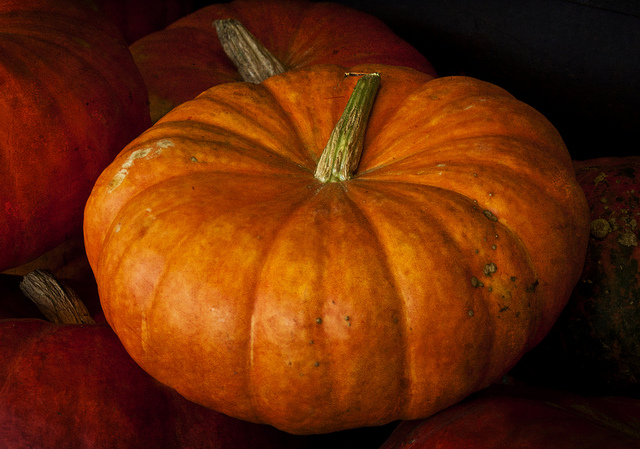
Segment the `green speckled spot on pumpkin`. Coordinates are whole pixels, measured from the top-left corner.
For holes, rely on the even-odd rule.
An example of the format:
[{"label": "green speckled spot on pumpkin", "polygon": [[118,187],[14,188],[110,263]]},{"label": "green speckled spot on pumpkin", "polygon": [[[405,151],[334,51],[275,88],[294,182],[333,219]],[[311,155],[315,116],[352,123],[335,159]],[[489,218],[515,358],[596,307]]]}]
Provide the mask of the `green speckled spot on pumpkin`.
[{"label": "green speckled spot on pumpkin", "polygon": [[606,237],[611,231],[611,227],[609,223],[604,219],[600,218],[592,221],[590,226],[591,230],[591,235],[597,238],[602,239]]}]

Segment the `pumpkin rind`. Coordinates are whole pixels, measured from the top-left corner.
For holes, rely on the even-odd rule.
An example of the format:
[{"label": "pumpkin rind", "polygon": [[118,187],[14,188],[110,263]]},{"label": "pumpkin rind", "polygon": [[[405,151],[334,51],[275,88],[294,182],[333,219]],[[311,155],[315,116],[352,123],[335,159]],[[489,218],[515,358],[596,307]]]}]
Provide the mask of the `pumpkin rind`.
[{"label": "pumpkin rind", "polygon": [[[21,276],[0,275],[0,405],[0,448],[53,448],[132,449],[153,447],[159,449],[188,448],[214,449],[222,447],[232,449],[270,448],[275,449],[303,449],[308,446],[305,440],[268,427],[237,420],[188,401],[166,386],[160,384],[143,371],[129,356],[108,324],[54,324],[45,320],[34,304],[21,294],[18,284]],[[88,278],[77,292],[84,302],[97,294],[90,290],[92,279]]]},{"label": "pumpkin rind", "polygon": [[176,21],[165,29],[148,35],[132,44],[130,49],[148,88],[151,106],[151,115],[154,122],[175,106],[193,98],[208,88],[221,83],[241,80],[239,72],[224,52],[213,24],[215,19],[238,19],[287,69],[327,63],[349,66],[365,63],[378,63],[410,67],[435,76],[435,71],[426,58],[376,17],[338,3],[301,0],[235,0],[230,2],[208,5]]},{"label": "pumpkin rind", "polygon": [[174,391],[151,378],[130,358],[108,325],[57,325],[34,319],[0,320],[0,376],[3,386],[0,396],[0,444],[5,448],[37,447],[42,448],[74,447],[100,449],[124,449],[152,447],[162,449],[191,447],[206,448],[305,448],[303,444],[292,436],[269,427],[256,425],[229,417],[186,400]]},{"label": "pumpkin rind", "polygon": [[640,396],[640,273],[638,266],[640,259],[638,221],[640,217],[640,157],[610,158],[573,161],[577,178],[585,193],[590,209],[591,230],[583,273],[567,305],[551,332],[541,344],[525,357],[518,369],[530,381],[574,390],[582,394],[627,395]]},{"label": "pumpkin rind", "polygon": [[[86,206],[85,239],[88,258],[96,276],[106,317],[134,359],[150,374],[194,401],[242,419],[267,423],[293,433],[319,433],[427,416],[494,382],[550,330],[581,272],[588,231],[588,209],[560,136],[543,116],[494,85],[465,77],[437,78],[406,68],[370,65],[347,68],[329,65],[289,71],[258,84],[232,83],[216,86],[192,101],[184,103],[131,143],[101,175]],[[318,158],[347,101],[357,77],[345,77],[345,72],[380,72],[383,78],[369,121],[362,158],[352,180],[320,184],[313,176]]]},{"label": "pumpkin rind", "polygon": [[399,425],[380,449],[498,449],[525,448],[568,449],[572,448],[597,449],[605,447],[609,449],[635,449],[640,443],[640,401],[623,397],[583,397],[564,391],[519,385],[515,386],[494,385],[466,400],[425,420],[404,422]]},{"label": "pumpkin rind", "polygon": [[80,231],[84,204],[97,177],[124,146],[151,124],[145,86],[121,35],[109,21],[83,1],[37,1],[3,2],[0,6],[0,28],[1,34],[0,77],[4,82],[0,99],[0,176],[3,186],[0,190],[0,271],[22,265],[60,244],[69,236]]},{"label": "pumpkin rind", "polygon": [[153,32],[161,30],[187,14],[193,12],[195,5],[193,0],[137,0],[133,1],[127,0],[96,0],[96,4],[116,25],[121,31],[126,42],[130,44]]}]

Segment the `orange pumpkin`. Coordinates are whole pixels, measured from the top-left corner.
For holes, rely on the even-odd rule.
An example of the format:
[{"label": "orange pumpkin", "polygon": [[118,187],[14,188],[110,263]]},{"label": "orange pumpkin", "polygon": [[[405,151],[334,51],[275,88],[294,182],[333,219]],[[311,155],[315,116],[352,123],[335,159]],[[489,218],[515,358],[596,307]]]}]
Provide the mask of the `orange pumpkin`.
[{"label": "orange pumpkin", "polygon": [[[98,180],[85,209],[85,247],[97,281],[105,316],[133,358],[149,373],[193,401],[242,419],[270,424],[293,433],[318,433],[429,416],[496,380],[548,332],[580,276],[589,232],[588,209],[561,137],[543,116],[493,84],[465,77],[436,78],[407,68],[367,65],[351,68],[327,65],[289,71],[258,84],[239,82],[218,85],[172,111],[124,149]],[[357,117],[350,97],[358,76],[345,76],[345,72],[381,72],[381,84],[366,126],[360,163],[349,180],[322,182],[313,175],[333,129],[348,103],[349,119]],[[370,105],[371,91],[356,91],[354,99]]]},{"label": "orange pumpkin", "polygon": [[61,244],[66,238],[81,231],[84,204],[97,177],[125,145],[150,125],[149,109],[145,85],[120,32],[105,16],[96,12],[87,2],[80,0],[26,0],[0,2],[0,78],[3,84],[0,94],[0,176],[0,271],[22,265]]},{"label": "orange pumpkin", "polygon": [[227,3],[213,4],[202,8],[173,23],[165,29],[149,34],[132,44],[130,49],[148,88],[152,118],[154,122],[176,105],[192,99],[205,90],[219,83],[242,80],[240,73],[224,51],[214,24],[215,20],[236,19],[288,69],[318,64],[330,63],[349,66],[365,63],[377,63],[406,66],[435,75],[435,71],[427,59],[408,43],[399,37],[385,24],[374,16],[337,3],[302,0],[234,0]]}]

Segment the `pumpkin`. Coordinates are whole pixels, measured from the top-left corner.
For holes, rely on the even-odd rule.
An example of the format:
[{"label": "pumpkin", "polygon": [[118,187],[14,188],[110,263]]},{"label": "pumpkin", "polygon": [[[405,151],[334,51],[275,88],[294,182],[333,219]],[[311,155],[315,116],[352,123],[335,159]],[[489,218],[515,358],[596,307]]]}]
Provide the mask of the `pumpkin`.
[{"label": "pumpkin", "polygon": [[233,0],[232,2],[208,5],[176,21],[165,29],[145,36],[131,45],[130,49],[148,88],[152,120],[154,122],[175,106],[193,98],[205,90],[218,84],[242,79],[237,67],[224,51],[213,22],[217,20],[236,19],[288,69],[316,64],[331,63],[348,66],[364,63],[377,63],[406,66],[435,75],[433,67],[420,53],[376,17],[337,3],[302,0]]},{"label": "pumpkin", "polygon": [[584,270],[567,306],[544,342],[523,360],[518,369],[528,380],[569,389],[585,394],[610,394],[640,396],[640,271],[638,267],[640,259],[638,220],[640,220],[640,157],[613,157],[574,162],[577,178],[585,193],[590,209],[591,230]]},{"label": "pumpkin", "polygon": [[180,18],[194,10],[194,2],[190,0],[107,0],[96,0],[97,7],[102,11],[115,23],[122,33],[127,43],[131,44],[146,35],[164,28]]},{"label": "pumpkin", "polygon": [[81,0],[26,0],[2,2],[0,6],[0,42],[3,49],[0,68],[4,85],[0,97],[0,134],[4,137],[0,146],[0,179],[3,185],[0,191],[0,271],[21,265],[47,252],[81,229],[84,204],[98,175],[127,143],[151,125],[144,82],[120,33],[106,17]]},{"label": "pumpkin", "polygon": [[50,271],[54,276],[68,280],[70,279],[80,282],[92,277],[91,269],[87,261],[82,231],[83,230],[79,230],[53,249],[43,254],[37,258],[25,264],[6,270],[4,274],[23,276],[37,269]]},{"label": "pumpkin", "polygon": [[[305,441],[266,426],[261,426],[234,419],[188,401],[150,377],[131,359],[107,324],[78,324],[87,320],[86,311],[83,320],[64,320],[56,324],[40,319],[41,315],[23,315],[21,319],[0,319],[0,401],[0,446],[7,449],[22,448],[89,448],[93,449],[180,448],[305,448]],[[24,279],[36,278],[25,291],[34,292],[34,287],[49,286],[51,290],[39,288],[39,292],[59,305],[58,312],[66,309],[60,305],[64,295],[52,294],[58,291],[71,292],[45,273],[34,272]],[[11,281],[3,283],[0,293],[10,293],[14,298],[20,295]],[[9,305],[15,308],[16,302],[12,300]]]},{"label": "pumpkin", "polygon": [[622,397],[584,397],[564,391],[520,385],[515,386],[495,385],[468,399],[425,420],[402,422],[380,449],[511,449],[515,448],[576,449],[633,449],[640,446],[640,400]]},{"label": "pumpkin", "polygon": [[176,108],[126,147],[98,179],[85,208],[85,248],[97,282],[104,314],[132,357],[151,375],[193,401],[235,417],[276,426],[291,433],[320,433],[427,416],[496,381],[547,333],[568,299],[582,269],[589,230],[587,205],[560,135],[542,115],[495,85],[467,77],[436,78],[408,68],[379,65],[341,66],[324,65],[288,71],[257,84],[242,82],[220,84]]}]

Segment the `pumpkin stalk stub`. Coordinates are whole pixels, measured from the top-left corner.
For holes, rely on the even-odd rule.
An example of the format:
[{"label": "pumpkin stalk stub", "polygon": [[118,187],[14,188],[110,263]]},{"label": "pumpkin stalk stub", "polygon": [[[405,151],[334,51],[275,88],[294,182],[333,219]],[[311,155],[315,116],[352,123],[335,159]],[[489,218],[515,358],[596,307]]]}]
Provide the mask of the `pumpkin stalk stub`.
[{"label": "pumpkin stalk stub", "polygon": [[251,33],[237,20],[233,19],[220,19],[213,22],[215,28],[223,49],[237,68],[243,80],[249,82],[257,84],[270,77],[287,71],[284,65]]},{"label": "pumpkin stalk stub", "polygon": [[[327,144],[322,153],[314,174],[315,178],[324,183],[331,182],[349,181],[358,165],[364,144],[364,137],[368,120],[380,82],[380,73],[371,73],[363,74],[356,84],[342,115],[333,130]],[[347,72],[346,76],[353,75]]]},{"label": "pumpkin stalk stub", "polygon": [[20,288],[24,295],[33,301],[46,318],[53,323],[62,324],[95,324],[95,323],[85,305],[74,291],[66,286],[61,284],[51,273],[45,270],[36,269],[24,276],[20,284]]}]

